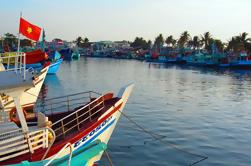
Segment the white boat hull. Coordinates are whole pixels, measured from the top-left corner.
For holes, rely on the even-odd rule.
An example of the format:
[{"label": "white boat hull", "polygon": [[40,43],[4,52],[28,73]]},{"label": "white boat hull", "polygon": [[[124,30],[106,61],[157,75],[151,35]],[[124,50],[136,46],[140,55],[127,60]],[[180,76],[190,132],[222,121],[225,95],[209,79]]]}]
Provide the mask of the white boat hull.
[{"label": "white boat hull", "polygon": [[[42,86],[48,71],[48,67],[47,67],[43,69],[42,68],[41,73],[35,81],[35,87],[33,87],[29,89],[24,92],[23,93],[20,99],[20,104],[23,106],[29,106],[34,105],[34,104],[36,101],[39,94],[40,90]],[[9,96],[5,98],[2,98],[2,105],[4,106],[4,110],[5,112],[9,112],[11,109],[15,107],[15,105],[12,97]]]}]

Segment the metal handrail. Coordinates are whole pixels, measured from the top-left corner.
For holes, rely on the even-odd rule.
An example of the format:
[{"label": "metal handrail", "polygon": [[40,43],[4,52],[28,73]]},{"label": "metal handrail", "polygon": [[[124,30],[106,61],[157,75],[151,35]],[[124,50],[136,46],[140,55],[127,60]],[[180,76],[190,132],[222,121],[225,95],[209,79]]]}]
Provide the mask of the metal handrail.
[{"label": "metal handrail", "polygon": [[[66,130],[62,133],[56,136],[58,137],[62,135],[63,135],[77,126],[80,126],[78,125],[84,122],[88,119],[89,119],[93,116],[95,115],[103,109],[105,107],[101,107],[101,108],[96,111],[96,112],[92,114],[88,117],[81,121],[79,122],[78,120],[78,123],[77,123]],[[65,127],[67,125],[71,123],[66,123],[68,124],[64,124]],[[71,122],[75,121],[77,119],[73,119]],[[59,129],[55,129],[57,130],[63,128],[61,127],[57,128]]]},{"label": "metal handrail", "polygon": [[103,94],[93,91],[83,91],[85,92],[81,92],[69,95],[62,96],[58,97],[45,99],[45,101],[50,100],[58,99],[68,97],[74,96],[82,94],[93,93],[97,95],[101,95]]},{"label": "metal handrail", "polygon": [[[24,74],[22,75],[24,80],[26,79],[26,54],[21,52],[17,53],[19,52],[11,52],[13,53],[0,53],[1,64],[2,63],[6,63],[6,62],[3,61],[6,59],[7,59],[7,65],[7,69],[3,71],[16,71],[14,72],[18,73],[18,70],[20,74]],[[10,68],[11,64],[14,64],[14,67],[12,68]],[[12,60],[10,59],[14,59],[14,63],[10,61]],[[7,54],[7,56],[2,56],[5,55],[6,55]]]},{"label": "metal handrail", "polygon": [[[67,111],[70,111],[73,106],[80,105],[78,106],[84,105],[92,100],[92,98],[96,98],[97,95],[101,95],[99,93],[91,91],[86,91],[88,92],[82,92],[70,95],[64,96],[48,99],[44,99],[38,100],[34,108],[35,112],[37,110],[42,112],[45,111],[49,111],[52,113],[57,109],[66,107]],[[89,99],[89,100],[86,99],[90,98]]]},{"label": "metal handrail", "polygon": [[102,96],[98,98],[91,102],[87,105],[86,105],[83,107],[74,112],[59,120],[52,124],[52,126],[60,122],[73,115],[77,112],[78,112],[88,107],[92,104],[93,104],[99,100],[104,98]]},{"label": "metal handrail", "polygon": [[[85,98],[90,98],[88,97],[83,97],[79,98],[69,100],[66,100],[70,102],[71,101],[79,100]],[[59,102],[50,103],[53,104],[61,104],[63,102],[61,101],[57,101]],[[47,106],[45,105],[40,105],[43,106]]]},{"label": "metal handrail", "polygon": [[[63,135],[77,126],[78,126],[79,129],[79,125],[88,119],[92,120],[91,119],[93,115],[94,116],[96,113],[101,111],[104,107],[104,97],[102,96],[101,96],[98,98],[74,112],[63,118],[52,124],[52,127],[58,125],[58,124],[61,126],[54,129],[55,131],[56,132],[61,129],[62,131],[62,133],[58,134],[56,137]],[[97,107],[101,105],[102,103],[103,105],[103,106],[94,113],[91,113],[92,110]],[[69,128],[66,130],[65,131],[65,126],[69,125],[71,123],[75,123],[73,122],[77,120],[77,123],[73,125]],[[89,114],[89,116],[83,120],[79,122],[79,118],[87,114],[88,112]],[[84,113],[79,116],[78,113],[87,108],[89,109]],[[70,118],[73,117],[73,120],[69,121],[68,120],[66,124],[63,122],[68,118]],[[91,105],[96,104],[93,106]]]}]

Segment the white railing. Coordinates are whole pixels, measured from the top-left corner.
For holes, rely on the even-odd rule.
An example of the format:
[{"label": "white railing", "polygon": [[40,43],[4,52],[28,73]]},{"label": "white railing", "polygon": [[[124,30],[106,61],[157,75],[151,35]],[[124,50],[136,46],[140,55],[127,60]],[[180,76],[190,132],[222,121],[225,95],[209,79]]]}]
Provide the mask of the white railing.
[{"label": "white railing", "polygon": [[55,139],[55,133],[49,128],[41,128],[43,129],[38,129],[25,134],[23,134],[21,129],[15,130],[9,132],[1,133],[0,136],[0,161],[2,161],[16,157],[23,154],[30,153],[32,154],[36,150],[40,148],[48,148],[50,143],[49,136],[49,131],[53,136],[54,140],[51,142],[53,143]]},{"label": "white railing", "polygon": [[0,56],[0,63],[4,64],[6,67],[5,71],[15,71],[18,75],[18,73],[21,74],[24,80],[26,79],[25,73],[26,69],[26,54],[24,53],[12,52],[8,52],[10,53],[1,53]]},{"label": "white railing", "polygon": [[56,113],[61,112],[71,111],[88,103],[93,99],[98,97],[102,95],[101,94],[96,92],[90,91],[86,91],[88,92],[82,92],[69,95],[52,98],[49,99],[39,98],[38,99],[35,106],[34,107],[35,112],[49,113],[52,114]]},{"label": "white railing", "polygon": [[79,131],[82,125],[83,124],[88,121],[92,121],[92,120],[94,117],[95,116],[104,109],[105,105],[104,101],[104,96],[99,96],[101,97],[97,98],[86,105],[81,107],[75,111],[61,119],[54,123],[52,125],[53,130],[55,131],[56,137],[57,138],[61,136],[66,137],[64,136],[68,134],[66,133],[73,131],[76,127]]}]

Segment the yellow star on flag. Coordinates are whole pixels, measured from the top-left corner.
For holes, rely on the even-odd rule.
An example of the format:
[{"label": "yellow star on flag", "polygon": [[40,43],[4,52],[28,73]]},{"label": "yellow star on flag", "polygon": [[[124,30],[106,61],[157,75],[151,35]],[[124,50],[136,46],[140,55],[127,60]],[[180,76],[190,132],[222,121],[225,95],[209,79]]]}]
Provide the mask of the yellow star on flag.
[{"label": "yellow star on flag", "polygon": [[32,33],[32,29],[33,28],[29,27],[28,26],[27,31],[29,34]]}]

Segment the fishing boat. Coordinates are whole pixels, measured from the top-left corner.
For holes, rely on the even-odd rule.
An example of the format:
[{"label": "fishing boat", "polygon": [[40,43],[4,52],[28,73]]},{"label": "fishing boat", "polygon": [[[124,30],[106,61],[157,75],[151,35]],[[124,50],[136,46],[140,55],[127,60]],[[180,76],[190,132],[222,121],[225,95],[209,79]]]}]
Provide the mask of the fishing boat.
[{"label": "fishing boat", "polygon": [[193,55],[191,59],[188,60],[190,61],[187,61],[187,63],[195,66],[204,66],[205,64],[205,58],[204,54],[199,51],[194,54]]},{"label": "fishing boat", "polygon": [[238,57],[237,57],[230,62],[230,68],[237,69],[251,69],[251,56],[248,56],[247,52],[241,52]]},{"label": "fishing boat", "polygon": [[[26,106],[33,106],[36,101],[44,81],[47,74],[48,70],[49,67],[45,67],[45,68],[35,75],[34,74],[34,78],[37,78],[34,81],[34,87],[27,88],[24,93],[23,92],[20,98],[20,104],[25,107]],[[12,97],[3,93],[1,94],[0,95],[0,110],[5,110],[3,111],[8,112],[15,106],[14,101]],[[11,64],[12,59],[16,57],[16,55],[12,53],[13,56],[1,56],[3,54],[0,54],[0,57],[1,61],[9,61],[9,65],[8,63],[5,65],[6,67],[0,62],[0,66],[2,66],[2,70],[0,70],[0,71],[4,71],[9,70],[13,67],[12,62]],[[23,56],[24,53],[19,53]],[[2,118],[0,121],[4,121]]]},{"label": "fishing boat", "polygon": [[[16,107],[9,112],[10,121],[6,123],[0,123],[1,127],[0,140],[0,165],[17,164],[23,161],[32,162],[46,160],[55,156],[59,159],[68,155],[68,153],[63,153],[60,155],[56,156],[58,152],[68,143],[72,144],[73,148],[73,153],[76,152],[83,147],[90,145],[94,141],[99,140],[104,143],[107,144],[116,125],[123,109],[133,88],[133,84],[130,84],[121,88],[118,94],[115,96],[111,93],[101,94],[96,92],[90,91],[44,100],[41,104],[37,103],[33,108],[29,107],[21,107],[20,99],[25,90],[35,86],[34,81],[35,79],[33,73],[27,70],[25,65],[13,71],[7,70],[0,72],[0,92],[13,97]],[[100,160],[102,153],[101,151],[100,153],[87,162],[92,165]],[[17,55],[17,56],[25,59],[25,54]]]},{"label": "fishing boat", "polygon": [[56,51],[55,50],[53,58],[49,58],[49,57],[45,51],[44,53],[41,49],[30,52],[27,52],[26,55],[27,62],[26,64],[27,68],[32,68],[38,70],[42,70],[44,67],[49,66],[48,74],[56,74],[59,69],[61,64],[63,61],[60,54]]},{"label": "fishing boat", "polygon": [[63,59],[61,58],[57,60],[52,63],[50,63],[49,67],[48,74],[56,74],[59,69],[61,64],[63,61]]},{"label": "fishing boat", "polygon": [[207,54],[205,55],[204,56],[204,62],[203,66],[208,67],[218,67],[221,61],[222,55],[220,54]]},{"label": "fishing boat", "polygon": [[72,58],[74,60],[76,60],[80,59],[80,54],[78,50],[79,49],[75,49],[72,53],[71,59]]},{"label": "fishing boat", "polygon": [[[44,68],[48,66],[49,66],[48,74],[56,74],[59,69],[61,64],[63,61],[60,54],[56,51],[55,54],[56,57],[60,56],[60,58],[54,59],[49,58],[49,57],[46,52],[43,52],[43,51],[39,49],[28,52],[26,52],[26,65],[27,69],[32,68],[39,72],[40,71]],[[16,54],[15,52],[9,52],[1,54],[2,57],[10,57]],[[5,59],[4,58],[3,63],[6,64],[8,63],[7,60],[9,60],[9,63],[11,65],[15,64],[14,63],[14,58],[12,57],[13,58]]]},{"label": "fishing boat", "polygon": [[230,67],[230,58],[227,56],[225,56],[220,59],[220,63],[219,63],[218,67],[222,68],[226,68]]},{"label": "fishing boat", "polygon": [[169,62],[169,58],[168,57],[164,55],[160,55],[158,58],[157,62],[162,63],[168,63]]},{"label": "fishing boat", "polygon": [[73,54],[75,59],[77,56],[79,59],[80,55],[79,53],[74,54],[76,53],[70,48],[61,48],[63,49],[59,50],[59,52],[62,56],[63,54],[64,59],[67,60],[72,60],[73,58]]}]

